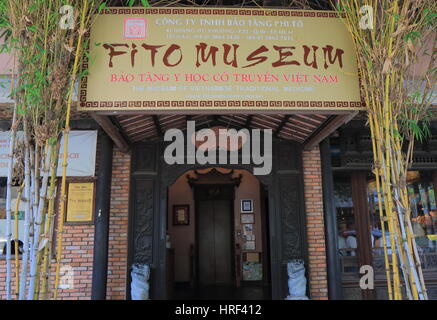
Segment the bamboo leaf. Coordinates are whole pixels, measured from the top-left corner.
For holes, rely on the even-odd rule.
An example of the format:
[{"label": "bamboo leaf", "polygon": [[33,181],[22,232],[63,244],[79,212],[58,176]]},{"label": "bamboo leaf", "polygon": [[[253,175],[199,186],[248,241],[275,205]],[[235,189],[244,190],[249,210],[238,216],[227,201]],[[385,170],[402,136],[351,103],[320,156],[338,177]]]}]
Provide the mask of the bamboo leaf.
[{"label": "bamboo leaf", "polygon": [[384,63],[382,71],[383,74],[386,74],[392,66],[391,59],[389,58],[387,58]]},{"label": "bamboo leaf", "polygon": [[148,1],[149,0],[141,0],[141,2],[144,8],[145,7],[150,7],[150,5]]},{"label": "bamboo leaf", "polygon": [[100,13],[105,9],[106,9],[107,4],[105,3],[107,2],[104,2],[100,4],[98,8],[97,12]]}]

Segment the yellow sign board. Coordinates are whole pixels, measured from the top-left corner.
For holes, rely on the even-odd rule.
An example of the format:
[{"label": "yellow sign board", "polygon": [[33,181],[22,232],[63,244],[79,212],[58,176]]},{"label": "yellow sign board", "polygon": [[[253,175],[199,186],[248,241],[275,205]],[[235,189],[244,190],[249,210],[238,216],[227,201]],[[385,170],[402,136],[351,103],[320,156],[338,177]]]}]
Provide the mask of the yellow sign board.
[{"label": "yellow sign board", "polygon": [[67,214],[66,219],[67,222],[89,222],[93,221],[94,197],[94,182],[88,182],[82,183],[70,182],[68,189]]},{"label": "yellow sign board", "polygon": [[325,11],[304,11],[265,9],[211,8],[107,8],[100,13],[88,34],[90,42],[90,57],[84,60],[83,67],[90,72],[81,82],[79,96],[79,109],[98,111],[131,111],[136,110],[156,112],[162,111],[239,110],[261,111],[290,110],[362,110],[355,50],[351,38],[342,22],[335,12]]}]

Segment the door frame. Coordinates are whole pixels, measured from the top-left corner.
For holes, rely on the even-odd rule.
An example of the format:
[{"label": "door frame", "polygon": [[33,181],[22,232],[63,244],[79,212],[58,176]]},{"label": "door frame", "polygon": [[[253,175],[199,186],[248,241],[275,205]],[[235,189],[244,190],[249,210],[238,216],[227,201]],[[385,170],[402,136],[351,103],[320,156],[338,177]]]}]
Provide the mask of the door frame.
[{"label": "door frame", "polygon": [[[128,245],[128,253],[126,287],[126,298],[130,299],[131,266],[135,263],[148,264],[151,270],[150,281],[150,295],[152,299],[167,299],[166,286],[166,234],[167,212],[167,187],[174,183],[178,177],[190,170],[209,168],[213,166],[230,169],[241,169],[253,172],[255,164],[243,164],[241,160],[236,164],[205,165],[191,164],[187,161],[179,165],[168,165],[163,158],[164,151],[169,142],[156,141],[136,142],[132,147],[129,212]],[[272,172],[265,176],[257,176],[258,180],[268,188],[269,206],[269,228],[271,295],[272,299],[282,300],[287,296],[288,288],[287,262],[293,259],[303,259],[307,267],[309,263],[306,236],[306,216],[305,212],[302,155],[302,144],[293,141],[283,140],[273,137]],[[307,291],[309,292],[309,281],[307,281]],[[307,280],[309,274],[306,267]]]}]

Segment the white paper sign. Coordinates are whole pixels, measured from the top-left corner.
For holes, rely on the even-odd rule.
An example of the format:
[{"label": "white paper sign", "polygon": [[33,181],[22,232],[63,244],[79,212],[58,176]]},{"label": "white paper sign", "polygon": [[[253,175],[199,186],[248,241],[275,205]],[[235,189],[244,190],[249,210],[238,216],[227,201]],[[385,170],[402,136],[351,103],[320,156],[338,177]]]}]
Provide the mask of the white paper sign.
[{"label": "white paper sign", "polygon": [[[96,147],[97,143],[97,131],[93,130],[94,131],[71,131],[69,136],[68,151],[68,155],[67,176],[72,177],[87,177],[95,175]],[[0,132],[0,177],[7,177],[8,159],[8,149],[10,138],[10,132]],[[63,137],[61,140],[61,147],[58,167],[57,176],[62,176],[63,144]],[[18,132],[18,137],[22,137],[22,133]]]}]

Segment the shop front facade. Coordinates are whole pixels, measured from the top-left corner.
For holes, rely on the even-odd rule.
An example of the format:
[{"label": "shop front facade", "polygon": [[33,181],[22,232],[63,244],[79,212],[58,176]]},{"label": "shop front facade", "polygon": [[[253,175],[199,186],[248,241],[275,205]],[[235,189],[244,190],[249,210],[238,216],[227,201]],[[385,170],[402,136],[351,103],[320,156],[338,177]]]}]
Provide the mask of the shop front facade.
[{"label": "shop front facade", "polygon": [[[380,233],[374,205],[375,201],[372,187],[371,154],[366,145],[369,133],[362,120],[353,120],[350,124],[339,128],[330,138],[330,164],[331,177],[326,176],[326,158],[323,154],[325,142],[306,151],[298,142],[276,141],[272,174],[260,179],[252,175],[251,165],[239,166],[182,165],[172,167],[163,162],[163,143],[154,139],[134,144],[129,152],[122,152],[116,145],[109,151],[102,151],[102,145],[113,145],[103,130],[99,133],[95,180],[99,180],[103,152],[110,152],[111,165],[107,259],[107,275],[104,284],[107,299],[130,299],[131,268],[134,263],[150,264],[150,299],[181,298],[179,291],[190,291],[194,284],[195,271],[191,272],[190,245],[195,245],[196,237],[175,256],[180,240],[196,232],[189,227],[195,228],[196,201],[195,188],[189,186],[189,177],[211,179],[211,184],[220,185],[233,169],[232,178],[240,177],[239,187],[233,186],[234,194],[230,197],[238,208],[242,198],[255,199],[254,205],[261,213],[254,218],[261,221],[260,231],[256,235],[257,242],[265,241],[256,250],[238,251],[242,264],[248,253],[257,253],[264,269],[259,281],[244,280],[242,274],[232,271],[233,283],[239,278],[241,287],[257,285],[263,289],[262,293],[253,294],[255,298],[282,299],[288,295],[286,263],[292,259],[304,259],[308,284],[308,296],[312,299],[340,298],[347,299],[386,299],[386,284]],[[414,220],[417,232],[421,232],[418,238],[428,292],[431,299],[435,297],[435,202],[435,164],[432,143],[435,131],[429,142],[419,146],[415,156],[417,161],[413,169],[409,187],[412,201],[416,201],[418,213]],[[99,221],[97,206],[94,221],[88,224],[67,224],[64,237],[63,265],[71,266],[74,280],[60,290],[60,297],[66,299],[90,299],[102,282],[102,272],[93,277],[93,268],[101,268],[96,260],[101,248],[96,242],[101,232],[96,225]],[[375,290],[362,290],[359,285],[361,275],[359,271],[361,265],[373,265],[375,272]],[[174,226],[173,206],[189,203],[190,225]],[[332,192],[335,209],[335,226],[330,225],[327,199]],[[89,120],[78,120],[78,126],[87,129],[98,129],[98,125]],[[333,269],[336,265],[328,264],[333,258],[328,251],[333,249],[338,265],[337,273]],[[322,180],[332,179],[333,189],[327,190]],[[328,240],[334,231],[338,236],[335,244]],[[5,261],[3,255],[1,263],[3,278],[5,273]],[[246,180],[250,186],[241,195],[238,189],[245,188]],[[234,257],[238,249],[235,245],[231,252]],[[215,171],[219,172],[216,177],[207,174]],[[338,296],[332,297],[335,285]],[[259,187],[254,191],[253,184]],[[234,239],[239,242],[236,233]]]},{"label": "shop front facade", "polygon": [[[249,67],[267,60],[269,64],[255,70],[266,75],[272,68],[301,64],[322,74],[310,74],[317,84],[300,86],[300,92],[287,84],[277,90],[265,84],[254,91],[264,90],[262,98],[254,96],[250,85],[237,84],[234,89],[245,91],[244,98],[237,92],[226,93],[241,98],[214,98],[217,90],[229,90],[223,85],[209,86],[192,82],[205,81],[206,71],[193,73],[186,65],[181,70],[188,85],[180,87],[182,92],[192,85],[191,94],[179,93],[178,74],[169,85],[137,85],[129,87],[129,76],[122,73],[141,64],[139,46],[143,48],[154,65],[156,53],[162,60],[155,60],[169,69],[183,61],[176,54],[186,47],[169,43],[167,49],[157,52],[162,46],[127,42],[142,34],[129,33],[112,40],[113,45],[104,47],[105,57],[94,64],[90,74],[80,84],[71,130],[95,132],[98,139],[94,147],[95,164],[86,176],[70,175],[68,183],[92,183],[92,218],[82,221],[68,221],[69,207],[63,236],[62,277],[59,297],[63,299],[132,299],[133,267],[146,267],[151,272],[142,276],[147,280],[150,299],[285,299],[289,294],[290,263],[302,261],[305,268],[306,294],[310,299],[386,299],[381,261],[380,238],[372,180],[372,158],[368,129],[365,124],[359,91],[356,67],[351,43],[339,37],[338,49],[329,44],[304,44],[296,55],[300,60],[289,60],[295,47],[272,45],[281,35],[271,35],[268,48],[258,41],[242,60],[237,60],[238,43],[230,42],[216,47],[196,46],[197,56],[190,53],[185,56],[198,63],[216,67],[215,53],[223,54],[216,59],[224,66],[206,70],[221,72]],[[417,204],[415,219],[430,298],[435,298],[436,254],[435,196],[437,161],[434,142],[437,131],[432,122],[432,135],[428,142],[418,147],[411,177],[411,197]],[[211,161],[201,163],[191,160],[201,147],[192,135],[208,128],[216,133],[221,129],[243,132],[242,145],[261,130],[270,130],[271,150],[262,154],[263,161],[270,161],[270,171],[262,176],[254,173],[261,163],[254,158],[244,162],[240,153],[234,162]],[[146,14],[155,19],[154,28],[165,22],[179,24],[178,15],[209,17],[197,21],[216,30],[223,16],[241,19],[260,18],[262,10],[161,8],[143,9],[113,8],[102,13],[104,22],[91,37],[91,41],[112,36],[102,28],[112,21],[126,29],[126,21]],[[308,25],[337,18],[333,12],[302,12],[286,10],[272,10],[275,17],[301,17]],[[175,163],[169,164],[166,151],[170,144],[165,138],[167,132],[176,128],[183,139],[184,155]],[[13,102],[5,98],[0,101],[1,131],[10,131],[11,106]],[[375,272],[375,289],[360,288],[361,266],[371,266]],[[5,297],[5,255],[0,258],[0,297]],[[263,25],[264,29],[282,29],[284,23],[280,18],[274,26]],[[0,178],[0,198],[5,199],[5,178]],[[288,78],[281,74],[286,81],[303,82],[305,77]],[[234,81],[251,80],[243,74],[234,76]],[[224,147],[226,159],[231,158],[232,148]],[[140,73],[139,82],[148,81],[148,74]],[[346,79],[338,85],[336,74]],[[155,72],[158,82],[167,80]],[[264,82],[277,79],[263,76]],[[206,89],[206,98],[197,93]],[[147,26],[142,19],[137,26]],[[214,144],[211,148],[216,152],[220,149]],[[180,45],[182,38],[174,38]],[[48,278],[53,282],[54,272]],[[192,123],[194,132],[188,130]]]},{"label": "shop front facade", "polygon": [[[87,224],[66,224],[64,235],[63,265],[71,267],[73,282],[65,284],[60,291],[60,297],[67,299],[89,299],[98,292],[98,287],[104,286],[107,299],[129,299],[131,295],[130,289],[132,265],[137,263],[150,265],[150,299],[169,299],[178,297],[178,284],[186,291],[196,287],[195,272],[185,272],[189,278],[177,275],[189,256],[189,245],[196,245],[194,226],[199,222],[195,217],[197,211],[195,188],[189,187],[188,176],[192,176],[194,184],[205,175],[206,186],[213,188],[227,183],[226,179],[232,171],[229,181],[240,179],[238,186],[232,185],[232,194],[229,198],[233,204],[234,225],[229,233],[233,245],[227,249],[231,256],[231,284],[244,289],[248,285],[252,288],[261,288],[262,295],[255,294],[253,298],[284,299],[288,294],[287,262],[296,259],[304,259],[308,281],[308,294],[314,299],[327,299],[327,271],[326,266],[320,156],[318,147],[306,151],[298,142],[277,139],[274,144],[272,174],[257,177],[252,174],[254,165],[182,165],[170,166],[163,161],[164,144],[156,139],[132,144],[129,152],[122,152],[92,120],[77,120],[77,128],[99,130],[95,177],[82,178],[82,181],[96,180],[95,219]],[[254,212],[254,236],[255,248],[243,248],[243,222],[252,222],[241,220],[240,207],[242,198],[251,200]],[[177,204],[190,204],[190,221],[188,225],[174,226],[173,206]],[[262,266],[254,279],[243,274],[243,266],[251,253]],[[177,232],[187,237],[193,236],[193,241],[175,256],[170,253],[178,248]],[[107,196],[108,203],[101,203],[104,195],[98,181],[107,180],[109,174],[110,186]],[[102,209],[108,211],[107,231],[101,224]],[[107,232],[107,255],[102,251],[101,234]],[[171,190],[178,180],[188,190],[183,196],[180,189]],[[221,194],[212,193],[209,200],[220,200]],[[101,263],[107,264],[107,280],[105,278]],[[4,278],[5,261],[3,256],[1,263]],[[167,235],[176,239],[170,239],[171,245],[167,245]],[[79,178],[70,177],[71,182]],[[197,297],[193,290],[193,298]],[[243,298],[248,296],[243,292]]]},{"label": "shop front facade", "polygon": [[[344,298],[359,299],[363,297],[363,293],[357,284],[361,275],[359,271],[361,265],[373,265],[375,280],[375,288],[373,292],[368,292],[369,296],[364,296],[370,299],[387,299],[387,283],[386,279],[381,227],[375,182],[373,172],[373,156],[369,129],[365,126],[365,119],[357,118],[341,128],[330,140],[332,155],[332,166],[334,186],[336,219],[338,232],[338,244],[343,292]],[[423,141],[416,144],[413,159],[413,164],[409,171],[407,179],[407,186],[412,209],[412,223],[428,293],[430,299],[436,299],[436,273],[437,269],[436,260],[436,198],[435,189],[437,185],[436,176],[437,161],[435,144],[436,130],[436,121],[430,121],[430,136]]]}]

